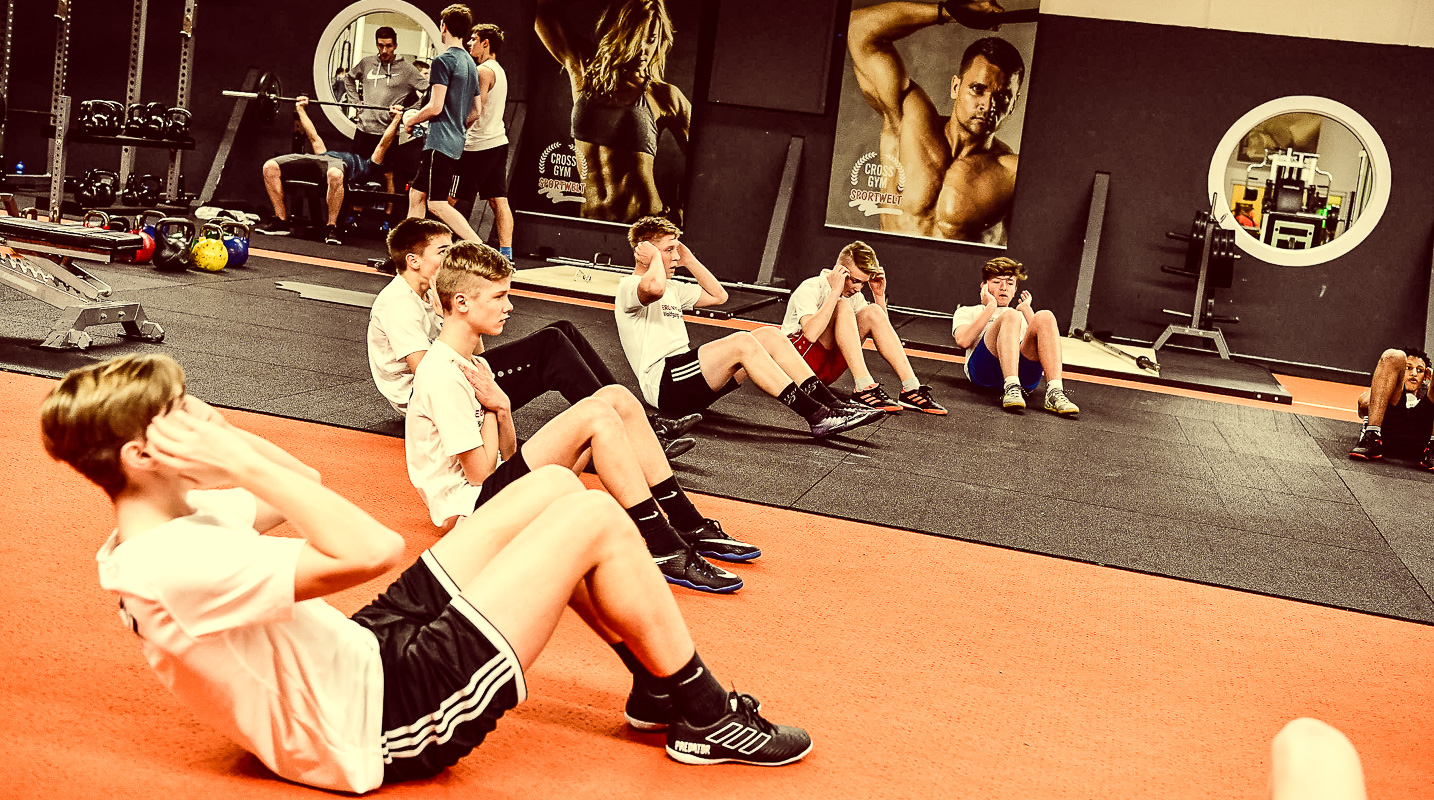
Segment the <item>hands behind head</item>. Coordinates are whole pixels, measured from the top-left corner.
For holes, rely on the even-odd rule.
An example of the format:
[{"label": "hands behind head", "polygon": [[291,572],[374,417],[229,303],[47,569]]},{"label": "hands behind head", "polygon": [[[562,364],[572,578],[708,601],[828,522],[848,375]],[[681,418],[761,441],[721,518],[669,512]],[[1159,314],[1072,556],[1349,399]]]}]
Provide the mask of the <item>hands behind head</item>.
[{"label": "hands behind head", "polygon": [[690,268],[691,263],[695,261],[695,257],[691,250],[680,240],[676,241],[678,257],[675,266],[686,266]]},{"label": "hands behind head", "polygon": [[868,281],[868,285],[871,289],[874,297],[884,297],[886,289],[886,280],[884,272],[871,274]]},{"label": "hands behind head", "polygon": [[491,411],[510,410],[510,400],[497,384],[491,368],[485,360],[480,358],[476,364],[460,360],[459,365],[470,384],[474,389],[475,395],[483,409]]},{"label": "hands behind head", "polygon": [[650,267],[654,259],[661,261],[661,251],[649,241],[642,241],[634,249],[636,264],[645,270]]},{"label": "hands behind head", "polygon": [[982,305],[988,307],[996,307],[998,301],[995,295],[988,290],[986,282],[979,283],[981,301]]},{"label": "hands behind head", "polygon": [[198,488],[210,488],[235,484],[235,472],[251,458],[258,457],[251,445],[212,407],[196,398],[185,396],[172,410],[153,419],[146,431],[145,451],[159,463],[172,469],[196,484]]},{"label": "hands behind head", "polygon": [[849,274],[847,267],[839,263],[827,273],[827,281],[832,290],[840,292],[844,287],[845,280]]}]

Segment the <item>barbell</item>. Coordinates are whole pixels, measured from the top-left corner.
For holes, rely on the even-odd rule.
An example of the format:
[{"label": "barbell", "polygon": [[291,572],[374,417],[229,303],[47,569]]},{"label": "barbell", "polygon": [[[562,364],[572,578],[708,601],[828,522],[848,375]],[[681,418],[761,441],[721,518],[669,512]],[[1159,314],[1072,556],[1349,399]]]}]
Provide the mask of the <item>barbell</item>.
[{"label": "barbell", "polygon": [[[297,102],[299,98],[283,96],[281,82],[277,75],[267,72],[261,76],[255,91],[251,92],[232,90],[221,91],[223,96],[258,100],[258,110],[259,120],[265,124],[272,124],[277,118],[279,102]],[[309,99],[309,104],[322,106],[327,105],[375,110],[389,111],[390,107],[338,101],[326,101]]]}]

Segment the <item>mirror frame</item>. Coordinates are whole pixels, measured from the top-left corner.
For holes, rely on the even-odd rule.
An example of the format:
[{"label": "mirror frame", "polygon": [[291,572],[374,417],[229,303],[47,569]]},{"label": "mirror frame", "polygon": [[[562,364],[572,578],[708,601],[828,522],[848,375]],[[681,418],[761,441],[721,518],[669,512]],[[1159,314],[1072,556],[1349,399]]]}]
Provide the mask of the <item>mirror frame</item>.
[{"label": "mirror frame", "polygon": [[[426,31],[436,46],[441,46],[441,31],[436,22],[426,13],[410,3],[399,0],[360,0],[337,12],[321,35],[316,47],[313,65],[313,78],[315,90],[331,84],[332,76],[329,72],[329,56],[341,33],[359,18],[370,13],[381,12],[398,13],[410,17]],[[321,107],[327,120],[343,135],[352,139],[356,131],[356,125],[344,115],[338,106],[326,105]]]},{"label": "mirror frame", "polygon": [[[1236,120],[1220,141],[1210,165],[1207,189],[1221,226],[1237,232],[1234,238],[1236,245],[1247,254],[1267,263],[1292,267],[1314,266],[1340,257],[1350,252],[1365,240],[1381,220],[1390,196],[1391,166],[1387,150],[1373,126],[1360,114],[1342,103],[1319,96],[1287,96],[1263,103]],[[1274,117],[1293,112],[1312,112],[1332,119],[1346,126],[1360,141],[1369,157],[1375,178],[1369,200],[1355,224],[1332,241],[1318,247],[1304,250],[1279,249],[1260,241],[1234,221],[1225,184],[1230,157],[1241,140],[1253,127]]]}]

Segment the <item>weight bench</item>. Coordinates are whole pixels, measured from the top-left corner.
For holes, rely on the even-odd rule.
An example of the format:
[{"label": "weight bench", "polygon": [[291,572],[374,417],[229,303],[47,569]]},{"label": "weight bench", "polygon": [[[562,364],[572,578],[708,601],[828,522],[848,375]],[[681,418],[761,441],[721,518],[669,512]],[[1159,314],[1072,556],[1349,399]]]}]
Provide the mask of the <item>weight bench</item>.
[{"label": "weight bench", "polygon": [[41,347],[52,349],[87,348],[92,342],[86,328],[102,324],[121,324],[126,337],[155,342],[163,341],[164,333],[158,323],[148,320],[140,303],[110,301],[111,287],[73,262],[77,259],[109,264],[117,256],[136,253],[144,243],[139,234],[15,217],[0,217],[0,282],[65,311],[53,324]]},{"label": "weight bench", "polygon": [[[289,221],[301,221],[310,227],[322,229],[327,221],[327,186],[312,181],[298,180],[283,180],[282,185],[284,190],[286,207]],[[400,220],[407,212],[409,199],[407,194],[346,185],[343,203],[339,217],[340,227],[347,215],[359,216],[365,208],[382,204],[393,204]]]}]

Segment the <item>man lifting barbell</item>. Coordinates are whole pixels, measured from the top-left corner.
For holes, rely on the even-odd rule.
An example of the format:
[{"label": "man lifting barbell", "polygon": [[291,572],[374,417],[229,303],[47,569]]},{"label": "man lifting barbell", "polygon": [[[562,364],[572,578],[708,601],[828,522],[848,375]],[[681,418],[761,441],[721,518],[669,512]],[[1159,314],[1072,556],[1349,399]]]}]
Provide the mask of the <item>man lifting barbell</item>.
[{"label": "man lifting barbell", "polygon": [[254,228],[258,233],[270,235],[287,235],[293,232],[285,205],[283,180],[315,180],[327,189],[326,197],[327,215],[324,240],[329,245],[342,244],[336,223],[343,206],[347,182],[358,187],[381,174],[384,160],[395,139],[402,112],[402,106],[391,106],[391,119],[379,142],[368,157],[348,152],[328,150],[307,114],[308,97],[295,97],[295,109],[299,123],[309,142],[312,152],[282,155],[266,161],[263,166],[264,183],[275,213]]}]

